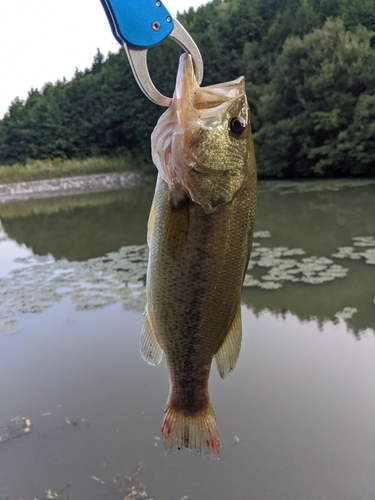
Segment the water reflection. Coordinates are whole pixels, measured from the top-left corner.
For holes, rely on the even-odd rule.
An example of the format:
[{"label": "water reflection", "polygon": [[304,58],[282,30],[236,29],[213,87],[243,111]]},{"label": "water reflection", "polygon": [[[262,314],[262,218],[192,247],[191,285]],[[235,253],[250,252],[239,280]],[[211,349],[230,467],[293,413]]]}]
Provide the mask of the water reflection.
[{"label": "water reflection", "polygon": [[83,261],[90,258],[104,255],[125,245],[140,244],[145,243],[147,219],[153,193],[153,187],[150,183],[135,187],[118,191],[35,200],[16,201],[0,204],[0,218],[4,230],[9,238],[32,249],[35,255],[51,255],[56,259],[63,259]]},{"label": "water reflection", "polygon": [[[64,297],[68,295],[79,310],[89,310],[104,307],[117,302],[122,302],[124,309],[143,312],[146,303],[145,284],[148,256],[148,249],[146,245],[122,247],[118,252],[112,252],[102,257],[94,258],[83,262],[62,260],[56,261],[51,257],[34,256],[15,259],[15,263],[22,265],[20,269],[13,270],[8,277],[0,278],[0,302],[2,306],[0,313],[0,327],[11,333],[15,333],[16,315],[42,312]],[[374,278],[373,274],[354,269],[355,277],[353,285],[337,279],[347,277],[348,269],[333,263],[332,259],[317,257],[303,257],[298,260],[290,256],[304,256],[302,249],[289,249],[285,247],[270,249],[256,242],[255,253],[250,262],[243,289],[243,302],[257,313],[265,309],[282,314],[289,310],[302,320],[307,320],[316,316],[321,325],[327,319],[341,318],[346,320],[355,334],[367,328],[373,328],[373,307],[366,308],[365,297],[369,295]],[[311,284],[320,285],[318,294],[311,289]],[[357,291],[353,296],[355,282],[359,284]],[[358,276],[363,274],[363,279],[358,282]],[[327,301],[327,295],[332,296],[332,300]],[[251,273],[259,275],[256,280]],[[263,293],[272,289],[272,293]],[[348,302],[342,301],[345,296]]]},{"label": "water reflection", "polygon": [[[222,451],[220,461],[205,461],[190,452],[166,454],[162,445],[155,437],[160,437],[161,416],[168,390],[168,371],[164,362],[156,368],[146,365],[139,355],[138,349],[142,315],[123,311],[119,303],[98,310],[77,312],[69,300],[61,300],[43,314],[35,314],[19,319],[25,334],[13,337],[0,336],[0,422],[5,422],[16,414],[27,415],[34,424],[29,436],[0,445],[0,499],[5,497],[43,500],[43,490],[61,491],[69,481],[72,500],[121,500],[126,494],[116,495],[109,486],[110,477],[119,472],[132,472],[140,462],[146,462],[147,469],[142,481],[153,499],[174,500],[186,497],[196,500],[248,500],[252,498],[268,500],[297,500],[306,499],[353,500],[374,498],[373,464],[374,440],[374,369],[375,339],[369,334],[359,342],[346,332],[345,325],[327,322],[321,331],[317,330],[315,321],[302,323],[290,313],[281,318],[264,311],[257,317],[246,306],[242,307],[244,331],[241,355],[233,375],[223,383],[214,366],[210,381],[210,392],[220,428]],[[67,425],[65,418],[88,421],[90,425]],[[103,481],[104,485],[94,480],[93,476]]]},{"label": "water reflection", "polygon": [[[243,292],[243,341],[240,359],[232,376],[223,384],[214,368],[210,380],[210,392],[217,416],[223,448],[220,462],[202,461],[191,453],[166,454],[159,440],[160,418],[167,395],[168,375],[165,363],[156,368],[147,366],[139,355],[138,349],[145,295],[144,280],[147,266],[146,225],[153,188],[149,185],[125,191],[0,205],[0,217],[5,232],[0,234],[0,250],[8,251],[7,268],[14,267],[0,279],[0,322],[5,333],[23,332],[15,336],[0,335],[0,424],[19,414],[29,416],[34,425],[28,437],[0,445],[0,498],[44,498],[47,487],[54,493],[72,485],[64,494],[78,500],[119,499],[110,485],[111,478],[119,479],[118,473],[133,472],[141,461],[148,464],[143,481],[150,497],[164,499],[191,498],[289,500],[312,499],[349,500],[374,498],[373,459],[375,311],[374,221],[375,185],[367,182],[347,188],[336,184],[302,183],[261,183],[254,252]],[[84,419],[90,426],[66,424]]]},{"label": "water reflection", "polygon": [[[374,222],[371,214],[375,213],[375,183],[344,188],[342,180],[338,185],[332,184],[328,191],[323,190],[323,184],[316,183],[290,184],[260,183],[259,205],[254,247],[244,285],[243,302],[257,314],[265,309],[277,315],[290,311],[302,321],[316,318],[321,326],[327,319],[336,322],[343,319],[354,334],[360,337],[360,332],[368,328],[375,329],[374,312],[375,255]],[[143,311],[145,303],[145,280],[148,252],[145,242],[146,225],[153,189],[152,185],[146,184],[135,188],[109,193],[101,193],[49,200],[35,200],[5,204],[0,207],[2,225],[9,238],[32,248],[34,255],[15,259],[15,264],[21,267],[0,281],[0,327],[8,333],[15,333],[18,315],[43,311],[66,296],[70,296],[78,309],[94,309],[121,301],[125,310]]]}]

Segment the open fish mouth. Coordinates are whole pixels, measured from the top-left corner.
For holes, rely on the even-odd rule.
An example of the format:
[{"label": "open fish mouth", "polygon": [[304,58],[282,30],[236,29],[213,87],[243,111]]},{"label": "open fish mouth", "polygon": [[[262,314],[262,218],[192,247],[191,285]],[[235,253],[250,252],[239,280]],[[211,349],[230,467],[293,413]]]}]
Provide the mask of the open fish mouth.
[{"label": "open fish mouth", "polygon": [[[189,54],[183,54],[180,59],[176,82],[176,87],[171,105],[161,117],[151,136],[153,160],[163,180],[173,189],[177,186],[182,187],[193,202],[200,204],[207,214],[214,211],[220,206],[231,201],[243,184],[244,180],[251,134],[249,120],[249,110],[245,90],[245,84],[243,76],[231,82],[203,87],[199,86],[195,76],[193,60]],[[231,127],[232,120],[237,120],[237,129]]]}]

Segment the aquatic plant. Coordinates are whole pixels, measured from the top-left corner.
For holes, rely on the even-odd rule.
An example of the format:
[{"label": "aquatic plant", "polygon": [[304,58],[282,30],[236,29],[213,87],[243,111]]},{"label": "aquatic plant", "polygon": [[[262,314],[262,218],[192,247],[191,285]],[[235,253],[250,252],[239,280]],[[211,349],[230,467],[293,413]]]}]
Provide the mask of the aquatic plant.
[{"label": "aquatic plant", "polygon": [[265,289],[274,289],[281,288],[285,282],[301,282],[309,284],[321,284],[339,278],[344,278],[347,274],[348,270],[334,263],[330,258],[312,256],[310,257],[303,257],[300,261],[289,257],[305,255],[305,251],[301,249],[290,249],[286,247],[278,247],[274,248],[262,247],[256,247],[252,253],[251,260],[249,264],[248,271],[253,270],[256,266],[267,269],[267,273],[263,274],[260,279],[256,279],[248,272],[245,277],[244,286],[250,287],[255,286]]},{"label": "aquatic plant", "polygon": [[[375,248],[370,248],[375,246],[375,238],[371,236],[367,236],[365,237],[353,237],[353,246],[339,247],[338,251],[331,256],[335,258],[346,259],[359,260],[364,257],[366,264],[375,265]],[[365,247],[370,247],[363,251],[359,251],[359,248],[363,248]]]},{"label": "aquatic plant", "polygon": [[89,310],[107,306],[121,301],[127,310],[143,311],[145,303],[145,292],[144,283],[147,266],[148,251],[146,245],[124,247],[117,252],[110,253],[103,257],[93,259],[83,262],[69,262],[65,260],[54,261],[53,257],[42,257],[38,256],[16,259],[23,267],[11,272],[9,278],[0,278],[0,303],[2,307],[0,314],[0,328],[14,334],[15,315],[42,312],[64,297],[69,296],[76,305],[78,310]]},{"label": "aquatic plant", "polygon": [[283,195],[302,193],[325,192],[337,192],[347,188],[356,188],[373,185],[375,184],[375,179],[325,179],[323,180],[313,180],[295,181],[289,180],[275,181],[261,180],[258,184],[258,193],[269,192],[276,192]]},{"label": "aquatic plant", "polygon": [[350,307],[346,307],[341,311],[337,312],[334,316],[339,319],[350,319],[352,318],[354,314],[358,312],[358,309],[356,308]]},{"label": "aquatic plant", "polygon": [[255,231],[253,234],[253,238],[267,238],[271,237],[271,235],[270,231],[266,230],[262,230],[264,231]]},{"label": "aquatic plant", "polygon": [[[24,314],[41,313],[66,296],[70,298],[78,310],[92,310],[121,302],[125,310],[143,312],[146,301],[145,285],[148,257],[147,245],[123,247],[102,257],[93,258],[83,262],[62,260],[55,261],[51,256],[32,256],[15,260],[21,267],[12,271],[8,276],[0,279],[0,330],[7,334],[17,333],[17,316]],[[346,276],[349,270],[337,264],[331,259],[320,256],[306,256],[306,252],[299,248],[277,247],[273,248],[262,246],[259,241],[255,241],[251,258],[244,282],[244,287],[255,287],[265,290],[281,289],[287,283],[302,283],[310,285],[322,284]],[[362,245],[355,247],[342,247],[335,256],[342,258],[365,258],[367,263],[375,263],[375,247],[363,250],[363,241],[372,245],[372,240],[359,237],[354,240]],[[270,238],[270,231],[259,231],[254,234],[255,239]]]},{"label": "aquatic plant", "polygon": [[365,237],[354,237],[352,238],[354,242],[353,244],[354,246],[365,247],[369,247],[374,246],[375,248],[375,238],[372,236],[369,236]]}]

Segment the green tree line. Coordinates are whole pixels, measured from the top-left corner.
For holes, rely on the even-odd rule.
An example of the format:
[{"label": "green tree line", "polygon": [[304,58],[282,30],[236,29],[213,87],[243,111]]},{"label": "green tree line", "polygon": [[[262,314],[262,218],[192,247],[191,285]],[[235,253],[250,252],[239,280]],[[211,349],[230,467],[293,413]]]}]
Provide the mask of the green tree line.
[{"label": "green tree line", "polygon": [[[244,74],[250,106],[259,173],[261,177],[375,176],[375,0],[214,0],[196,11],[192,9],[178,17],[200,47],[205,65],[204,85],[227,81]],[[91,68],[81,72],[77,70],[73,80],[46,84],[42,90],[31,89],[25,102],[15,98],[0,124],[0,164],[8,165],[33,159],[58,158],[81,158],[119,155],[129,151],[137,155],[149,155],[151,132],[163,109],[149,102],[137,86],[122,48],[118,54],[109,54],[106,59],[98,50]],[[176,43],[168,41],[150,50],[148,57],[150,73],[158,89],[167,95],[172,95],[180,50]]]}]

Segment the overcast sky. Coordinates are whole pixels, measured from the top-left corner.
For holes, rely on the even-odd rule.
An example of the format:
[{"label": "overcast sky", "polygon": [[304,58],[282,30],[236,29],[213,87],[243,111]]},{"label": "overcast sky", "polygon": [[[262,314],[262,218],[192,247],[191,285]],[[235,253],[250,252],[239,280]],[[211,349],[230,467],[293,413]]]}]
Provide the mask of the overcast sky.
[{"label": "overcast sky", "polygon": [[[30,87],[41,89],[46,82],[54,82],[65,77],[71,80],[77,66],[81,71],[90,66],[98,47],[103,54],[118,51],[119,45],[114,39],[102,6],[99,0],[0,0],[0,118],[4,115],[13,99],[17,96],[24,100]],[[182,12],[190,7],[196,8],[209,0],[164,0],[165,5],[173,16],[178,11]]]}]

